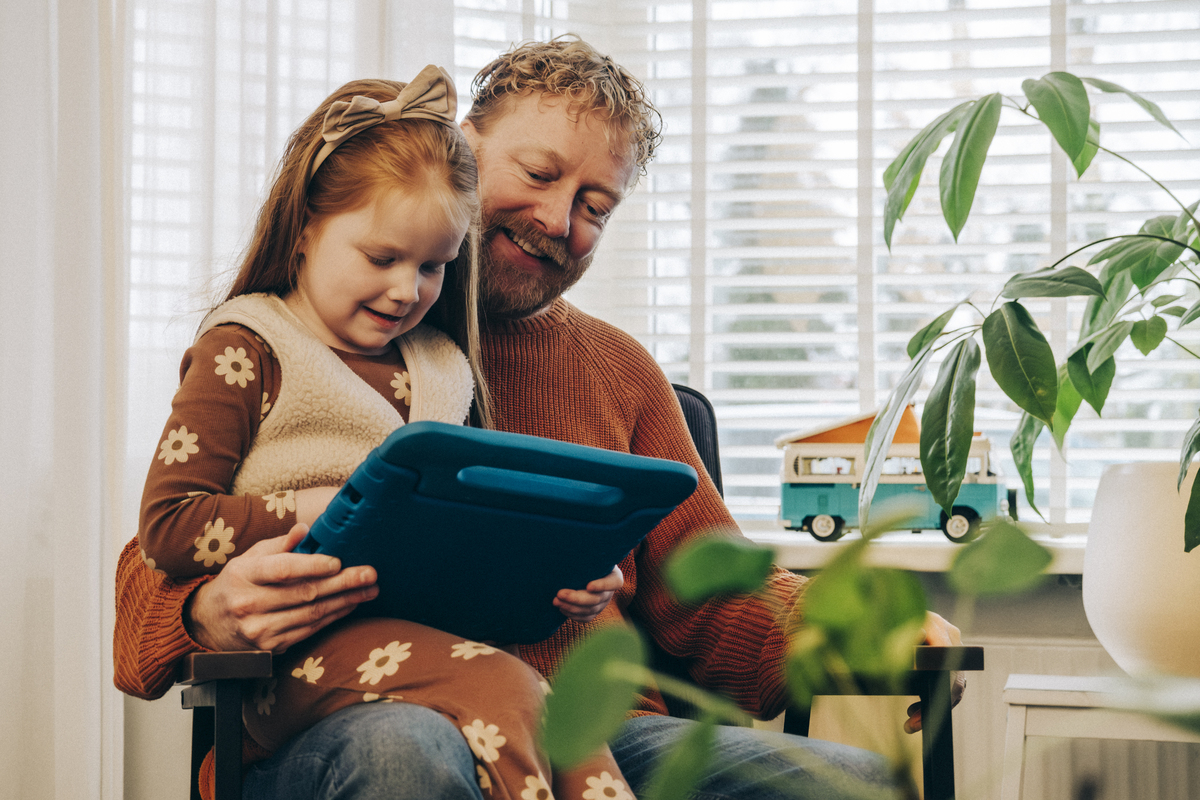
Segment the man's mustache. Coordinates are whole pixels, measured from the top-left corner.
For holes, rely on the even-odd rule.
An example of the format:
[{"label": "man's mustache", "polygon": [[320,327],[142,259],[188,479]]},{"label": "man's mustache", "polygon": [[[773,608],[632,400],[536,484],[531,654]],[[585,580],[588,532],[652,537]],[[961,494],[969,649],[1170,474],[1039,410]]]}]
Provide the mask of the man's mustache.
[{"label": "man's mustache", "polygon": [[567,271],[573,263],[563,240],[548,237],[534,225],[518,215],[507,212],[495,212],[487,217],[483,239],[488,242],[497,232],[508,231],[543,253],[545,258],[551,260],[560,271]]}]

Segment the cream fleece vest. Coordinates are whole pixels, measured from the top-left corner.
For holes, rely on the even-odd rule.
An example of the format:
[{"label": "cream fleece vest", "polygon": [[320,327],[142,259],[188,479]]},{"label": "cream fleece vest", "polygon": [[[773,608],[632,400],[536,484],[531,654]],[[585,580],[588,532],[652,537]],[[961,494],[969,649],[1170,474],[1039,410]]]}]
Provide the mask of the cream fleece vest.
[{"label": "cream fleece vest", "polygon": [[[282,375],[279,392],[235,476],[231,494],[264,495],[283,490],[343,484],[373,448],[404,423],[400,415],[387,400],[354,373],[330,348],[318,340],[277,296],[253,293],[235,298],[216,308],[202,323],[198,336],[218,324],[239,323],[261,336],[279,361]],[[410,376],[412,395],[410,421],[433,420],[459,425],[466,419],[473,396],[473,383],[466,357],[448,336],[430,326],[419,325],[396,340]]]}]

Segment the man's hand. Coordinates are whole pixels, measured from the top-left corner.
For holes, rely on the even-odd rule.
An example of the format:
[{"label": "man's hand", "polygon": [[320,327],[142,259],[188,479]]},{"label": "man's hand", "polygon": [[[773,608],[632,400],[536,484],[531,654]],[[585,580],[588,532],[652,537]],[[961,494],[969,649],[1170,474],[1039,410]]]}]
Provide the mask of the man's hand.
[{"label": "man's hand", "polygon": [[619,567],[614,567],[613,571],[607,576],[601,579],[591,581],[584,590],[575,590],[563,589],[558,592],[552,603],[567,617],[577,622],[588,622],[596,618],[608,604],[614,595],[623,585],[623,575]]},{"label": "man's hand", "polygon": [[184,622],[193,639],[210,650],[268,650],[279,653],[348,614],[361,603],[373,599],[378,593],[375,569],[365,566],[342,569],[338,559],[323,555],[291,553],[307,533],[308,526],[297,524],[287,535],[259,542],[228,562],[213,580],[202,585],[189,599],[184,608]]},{"label": "man's hand", "polygon": [[[934,612],[928,612],[923,630],[925,645],[940,646],[954,646],[961,645],[961,634],[958,628]],[[922,726],[920,703],[911,704],[907,711],[909,717],[904,726],[904,731],[911,734],[920,731]],[[964,672],[955,672],[951,690],[952,707],[959,703],[965,690],[966,678]]]}]

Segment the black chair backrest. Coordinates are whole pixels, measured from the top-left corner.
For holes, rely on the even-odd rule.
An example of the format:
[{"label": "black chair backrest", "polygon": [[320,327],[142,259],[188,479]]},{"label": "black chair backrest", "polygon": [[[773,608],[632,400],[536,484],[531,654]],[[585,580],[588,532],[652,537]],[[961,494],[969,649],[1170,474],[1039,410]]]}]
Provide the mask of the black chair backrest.
[{"label": "black chair backrest", "polygon": [[718,491],[723,497],[723,490],[715,412],[709,400],[700,392],[690,387],[678,384],[672,384],[679,401],[692,439],[707,471]]}]

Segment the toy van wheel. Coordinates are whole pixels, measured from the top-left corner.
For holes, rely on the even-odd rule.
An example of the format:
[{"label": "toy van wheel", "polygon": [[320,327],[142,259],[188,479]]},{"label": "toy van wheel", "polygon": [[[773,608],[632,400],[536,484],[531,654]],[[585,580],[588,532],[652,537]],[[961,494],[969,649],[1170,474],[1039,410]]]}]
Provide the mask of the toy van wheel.
[{"label": "toy van wheel", "polygon": [[839,516],[833,516],[826,514],[821,514],[805,518],[805,526],[812,536],[819,541],[831,542],[840,539],[844,534],[844,519]]},{"label": "toy van wheel", "polygon": [[953,506],[953,515],[948,516],[943,510],[940,515],[940,528],[949,540],[956,543],[967,543],[978,537],[981,522],[979,514],[972,508],[967,506]]}]

